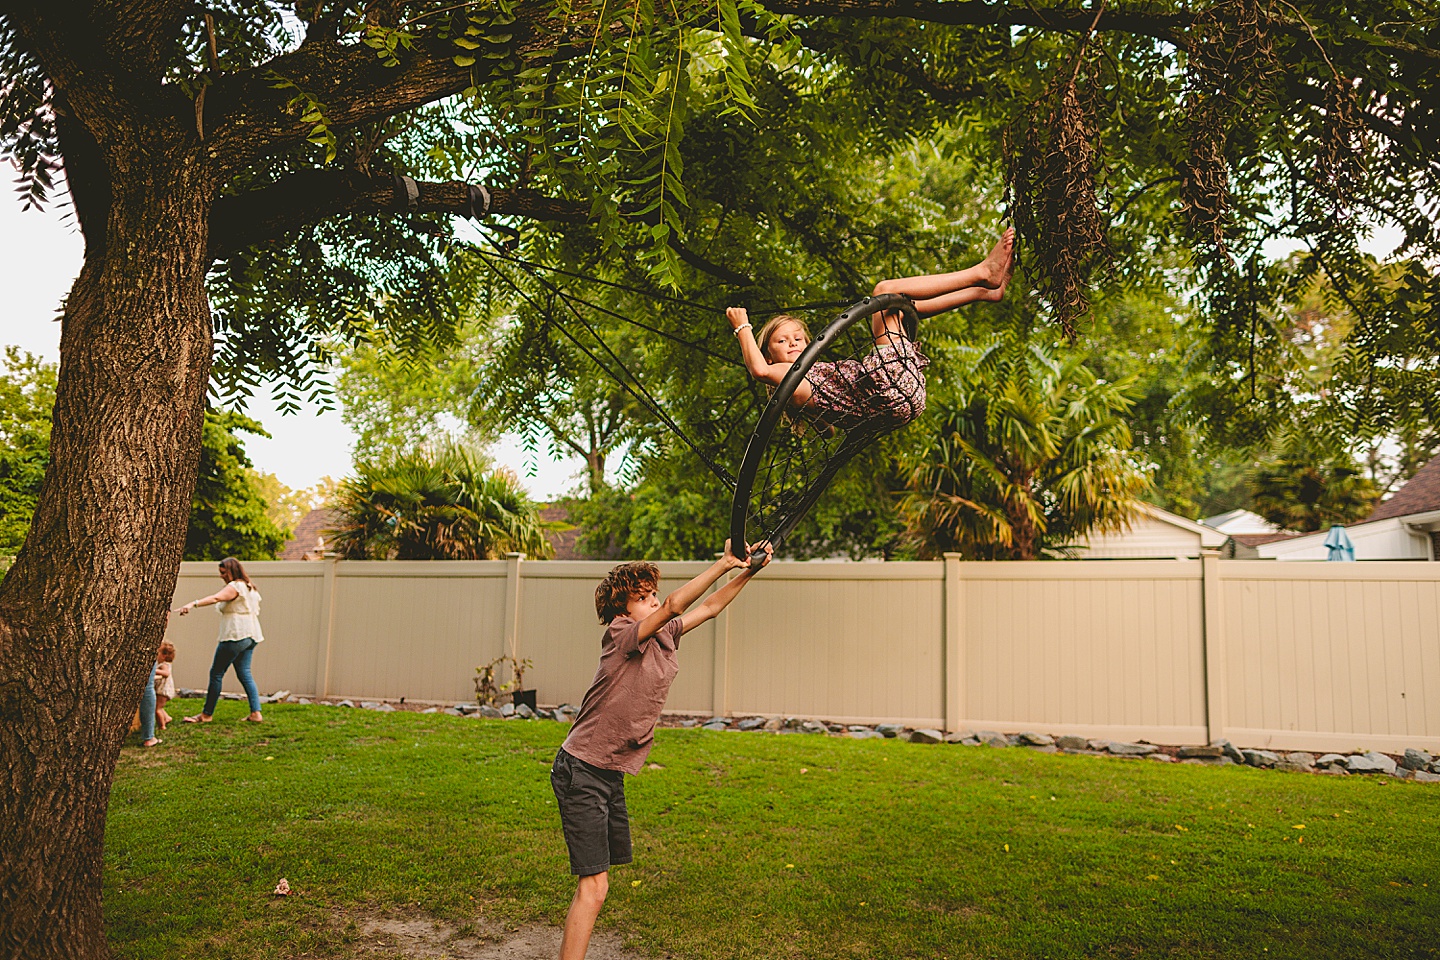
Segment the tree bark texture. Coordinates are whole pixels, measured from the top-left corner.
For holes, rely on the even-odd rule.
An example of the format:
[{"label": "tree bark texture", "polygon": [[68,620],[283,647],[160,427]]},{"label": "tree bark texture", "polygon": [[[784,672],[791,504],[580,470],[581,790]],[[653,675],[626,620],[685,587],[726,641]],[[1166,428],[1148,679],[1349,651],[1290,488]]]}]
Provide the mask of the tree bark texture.
[{"label": "tree bark texture", "polygon": [[143,145],[105,144],[110,203],[103,212],[103,243],[90,225],[86,261],[66,303],[50,460],[27,542],[0,587],[0,958],[108,958],[100,900],[105,821],[115,762],[160,640],[178,569],[195,478],[212,349],[210,317],[204,290],[209,206],[214,193],[205,159],[183,131],[150,131]]}]

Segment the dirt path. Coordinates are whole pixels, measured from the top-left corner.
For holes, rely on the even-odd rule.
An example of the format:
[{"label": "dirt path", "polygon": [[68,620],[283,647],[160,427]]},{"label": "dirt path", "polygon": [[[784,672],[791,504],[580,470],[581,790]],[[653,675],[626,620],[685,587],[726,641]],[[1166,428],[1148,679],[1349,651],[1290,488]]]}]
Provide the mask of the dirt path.
[{"label": "dirt path", "polygon": [[[359,925],[363,934],[372,941],[371,953],[411,960],[553,960],[558,956],[561,934],[559,927],[532,925],[509,931],[498,928],[461,933],[457,927],[426,919],[387,918],[363,920]],[[624,949],[622,939],[613,933],[597,931],[590,944],[586,960],[642,960],[641,955]]]}]

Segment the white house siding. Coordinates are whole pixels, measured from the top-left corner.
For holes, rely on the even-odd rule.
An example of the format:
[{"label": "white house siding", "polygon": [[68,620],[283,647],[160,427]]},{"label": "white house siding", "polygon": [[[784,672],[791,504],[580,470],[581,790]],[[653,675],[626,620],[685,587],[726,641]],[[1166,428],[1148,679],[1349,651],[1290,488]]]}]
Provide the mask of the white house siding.
[{"label": "white house siding", "polygon": [[[1355,547],[1356,560],[1431,560],[1430,546],[1427,534],[1412,530],[1404,524],[1403,518],[1391,518],[1347,527],[1346,531]],[[1290,539],[1261,545],[1256,548],[1261,559],[1294,560],[1326,560],[1329,555],[1324,543],[1328,530]]]},{"label": "white house siding", "polygon": [[1077,553],[1077,557],[1084,559],[1127,559],[1196,558],[1200,557],[1201,536],[1149,515],[1140,518],[1125,532],[1091,535]]}]

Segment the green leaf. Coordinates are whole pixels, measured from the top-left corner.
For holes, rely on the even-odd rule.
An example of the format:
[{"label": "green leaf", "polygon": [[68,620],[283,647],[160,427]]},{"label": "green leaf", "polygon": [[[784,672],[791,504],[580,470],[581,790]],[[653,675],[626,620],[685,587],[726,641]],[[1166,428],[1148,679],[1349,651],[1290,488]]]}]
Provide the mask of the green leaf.
[{"label": "green leaf", "polygon": [[457,66],[462,67],[468,67],[473,65],[477,62],[475,57],[466,55],[457,55],[452,58],[453,63]]}]

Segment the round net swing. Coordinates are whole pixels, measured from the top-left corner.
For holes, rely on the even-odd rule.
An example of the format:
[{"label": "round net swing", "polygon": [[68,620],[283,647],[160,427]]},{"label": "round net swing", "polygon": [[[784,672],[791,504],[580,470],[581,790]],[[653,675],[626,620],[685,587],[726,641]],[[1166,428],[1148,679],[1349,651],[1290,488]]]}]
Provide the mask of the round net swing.
[{"label": "round net swing", "polygon": [[[747,376],[729,405],[711,420],[680,425],[646,383],[625,364],[596,321],[604,315],[730,365],[745,367],[737,349],[707,337],[698,339],[638,321],[583,292],[593,284],[713,317],[724,309],[524,260],[498,246],[488,251],[475,250],[483,262],[517,295],[574,345],[696,456],[731,494],[730,539],[736,546],[767,540],[779,549],[846,465],[872,444],[914,419],[924,406],[924,381],[917,373],[912,346],[909,355],[877,345],[871,322],[881,313],[899,311],[909,341],[913,344],[919,317],[910,298],[894,294],[868,297],[850,305],[811,340],[779,385],[769,392]],[[837,307],[842,304],[824,303],[756,311],[756,317]],[[723,465],[735,462],[740,442],[746,442],[738,473],[733,475]],[[808,403],[796,403],[794,395],[803,382],[811,387]],[[744,441],[751,422],[757,424]]]},{"label": "round net swing", "polygon": [[[903,295],[885,294],[855,302],[814,337],[773,392],[748,443],[735,484],[731,514],[730,537],[733,544],[769,541],[778,548],[825,492],[838,473],[864,449],[913,420],[924,408],[924,380],[918,373],[913,346],[919,319],[913,303]],[[871,322],[881,313],[900,311],[911,349],[899,350],[876,339]],[[805,404],[795,402],[796,389],[808,382],[812,394]]]}]

